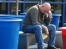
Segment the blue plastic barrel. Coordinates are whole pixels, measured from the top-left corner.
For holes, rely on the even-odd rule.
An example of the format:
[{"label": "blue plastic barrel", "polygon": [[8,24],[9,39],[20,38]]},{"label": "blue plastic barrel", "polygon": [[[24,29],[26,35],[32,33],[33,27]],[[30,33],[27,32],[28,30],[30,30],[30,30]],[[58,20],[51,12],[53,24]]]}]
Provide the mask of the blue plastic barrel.
[{"label": "blue plastic barrel", "polygon": [[[24,17],[22,16],[17,16],[12,18],[19,18],[23,20],[24,20]],[[22,22],[24,21],[21,21],[20,24],[20,31],[22,31]]]},{"label": "blue plastic barrel", "polygon": [[17,49],[18,45],[19,32],[20,24],[20,23],[22,20],[23,19],[10,18],[3,18],[5,19],[1,18],[0,19],[0,49]]},{"label": "blue plastic barrel", "polygon": [[53,16],[51,23],[52,25],[53,23],[56,27],[56,30],[58,30],[60,18],[61,14],[55,14],[51,15]]}]

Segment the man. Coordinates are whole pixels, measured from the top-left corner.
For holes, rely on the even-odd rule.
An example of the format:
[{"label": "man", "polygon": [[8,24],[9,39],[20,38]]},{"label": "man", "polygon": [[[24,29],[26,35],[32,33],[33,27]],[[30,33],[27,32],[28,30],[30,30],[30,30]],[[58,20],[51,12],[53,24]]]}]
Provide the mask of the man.
[{"label": "man", "polygon": [[[51,9],[51,5],[49,3],[45,3],[40,5],[36,5],[31,7],[27,12],[23,22],[23,20],[22,29],[23,29],[24,33],[34,33],[35,34],[36,41],[38,43],[38,49],[45,49],[43,44],[43,39],[42,39],[42,29],[45,32],[45,34],[48,34],[49,33],[49,41],[48,41],[48,46],[47,49],[60,49],[60,48],[57,48],[54,45],[55,44],[55,31],[56,31],[56,26],[52,24],[49,24],[50,20],[52,19],[52,14],[50,10]],[[46,22],[47,21],[47,19],[45,20],[45,18],[50,18],[48,19],[49,21],[48,23]],[[42,22],[43,22],[43,25]],[[44,21],[45,20],[45,21]]]}]

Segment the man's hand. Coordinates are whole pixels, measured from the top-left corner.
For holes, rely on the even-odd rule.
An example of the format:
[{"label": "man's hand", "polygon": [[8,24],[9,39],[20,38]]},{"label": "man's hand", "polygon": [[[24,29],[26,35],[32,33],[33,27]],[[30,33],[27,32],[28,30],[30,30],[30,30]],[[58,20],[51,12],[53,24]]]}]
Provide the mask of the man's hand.
[{"label": "man's hand", "polygon": [[42,25],[43,30],[45,30],[45,34],[46,34],[50,33],[48,32],[48,28],[46,26]]},{"label": "man's hand", "polygon": [[52,18],[52,12],[50,11],[49,10],[48,15],[50,18],[51,20]]}]

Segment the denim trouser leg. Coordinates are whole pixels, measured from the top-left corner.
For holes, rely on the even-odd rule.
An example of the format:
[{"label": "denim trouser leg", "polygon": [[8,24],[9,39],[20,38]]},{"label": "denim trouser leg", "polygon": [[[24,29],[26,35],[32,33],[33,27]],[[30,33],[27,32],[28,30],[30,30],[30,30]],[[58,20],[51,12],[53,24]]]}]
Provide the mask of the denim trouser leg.
[{"label": "denim trouser leg", "polygon": [[56,26],[52,24],[48,25],[47,27],[49,31],[49,36],[48,47],[53,47],[55,43],[55,39],[56,31]]},{"label": "denim trouser leg", "polygon": [[38,49],[44,48],[42,36],[42,27],[39,25],[30,25],[28,26],[24,29],[25,34],[26,33],[34,33],[35,35],[36,41],[38,44]]},{"label": "denim trouser leg", "polygon": [[[44,48],[42,37],[42,27],[39,25],[30,25],[28,26],[24,29],[25,34],[26,33],[34,33],[36,38],[36,40],[38,44],[38,49]],[[48,25],[47,27],[49,31],[49,38],[48,45],[49,47],[53,47],[55,43],[55,36],[56,26],[52,24]]]}]

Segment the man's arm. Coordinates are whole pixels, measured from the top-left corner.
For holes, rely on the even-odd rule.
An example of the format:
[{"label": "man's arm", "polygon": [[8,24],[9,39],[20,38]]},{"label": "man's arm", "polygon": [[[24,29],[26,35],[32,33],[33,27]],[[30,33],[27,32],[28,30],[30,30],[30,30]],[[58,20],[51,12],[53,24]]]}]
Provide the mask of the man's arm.
[{"label": "man's arm", "polygon": [[46,26],[42,25],[41,25],[43,30],[45,31],[45,35],[46,34],[50,33],[48,32],[48,28]]},{"label": "man's arm", "polygon": [[52,12],[50,10],[48,13],[49,18],[52,19]]},{"label": "man's arm", "polygon": [[52,14],[50,10],[46,15],[45,13],[44,22],[46,25],[49,25],[52,19]]}]

